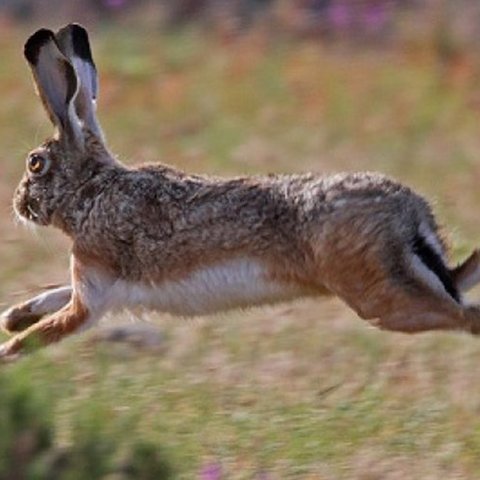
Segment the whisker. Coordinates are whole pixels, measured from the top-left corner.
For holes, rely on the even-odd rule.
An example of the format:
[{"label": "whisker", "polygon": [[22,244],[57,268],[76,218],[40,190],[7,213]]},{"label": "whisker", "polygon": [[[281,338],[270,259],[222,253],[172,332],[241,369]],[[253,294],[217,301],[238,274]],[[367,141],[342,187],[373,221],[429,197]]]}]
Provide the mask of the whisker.
[{"label": "whisker", "polygon": [[32,208],[28,203],[27,205],[27,209],[32,216],[33,218],[38,219],[39,217],[38,215]]}]

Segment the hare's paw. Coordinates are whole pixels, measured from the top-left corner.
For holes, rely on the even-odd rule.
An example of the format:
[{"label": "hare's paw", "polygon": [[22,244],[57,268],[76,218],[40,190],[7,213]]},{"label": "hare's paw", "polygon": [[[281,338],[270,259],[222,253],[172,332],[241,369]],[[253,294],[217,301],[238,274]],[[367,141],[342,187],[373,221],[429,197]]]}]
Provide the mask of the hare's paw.
[{"label": "hare's paw", "polygon": [[17,332],[22,331],[41,320],[45,316],[54,313],[64,307],[70,300],[72,293],[72,289],[69,285],[50,289],[22,303],[15,305],[0,315],[0,327],[8,332]]},{"label": "hare's paw", "polygon": [[0,345],[0,363],[8,363],[16,360],[19,356],[18,349],[14,338]]},{"label": "hare's paw", "polygon": [[20,304],[12,307],[3,312],[0,316],[0,327],[7,332],[10,333],[18,332],[24,330],[40,320],[43,315],[31,311],[30,305],[26,304]]}]

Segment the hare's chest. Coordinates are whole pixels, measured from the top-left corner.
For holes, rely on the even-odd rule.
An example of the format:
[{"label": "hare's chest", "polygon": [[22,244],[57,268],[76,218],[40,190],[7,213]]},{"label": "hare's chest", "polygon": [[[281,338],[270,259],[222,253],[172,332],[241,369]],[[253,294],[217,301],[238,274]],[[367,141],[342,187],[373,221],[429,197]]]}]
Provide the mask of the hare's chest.
[{"label": "hare's chest", "polygon": [[118,282],[114,288],[113,296],[114,306],[121,307],[142,307],[187,316],[208,314],[230,309],[277,302],[294,298],[301,294],[300,289],[293,285],[277,282],[270,279],[266,270],[260,263],[249,259],[237,259],[194,270],[181,279],[163,282],[157,285],[151,286],[140,285],[127,282]]}]

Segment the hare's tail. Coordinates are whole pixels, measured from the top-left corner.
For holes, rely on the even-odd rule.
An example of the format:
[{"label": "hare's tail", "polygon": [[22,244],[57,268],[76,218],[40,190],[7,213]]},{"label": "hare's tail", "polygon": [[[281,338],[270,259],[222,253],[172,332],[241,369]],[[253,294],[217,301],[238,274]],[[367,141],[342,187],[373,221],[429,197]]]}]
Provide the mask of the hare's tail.
[{"label": "hare's tail", "polygon": [[[443,256],[424,236],[419,233],[417,233],[413,240],[412,249],[415,257],[421,261],[423,267],[427,269],[429,274],[433,274],[441,284],[445,290],[455,301],[459,302],[460,298],[461,282],[458,282],[453,270],[449,269],[444,260]],[[461,265],[463,265],[470,261],[470,257]]]},{"label": "hare's tail", "polygon": [[461,293],[469,290],[480,282],[480,250],[475,250],[462,262],[454,268],[450,268],[446,263],[443,255],[440,250],[429,237],[422,234],[424,232],[417,232],[413,240],[412,247],[414,256],[421,261],[422,266],[422,270],[427,269],[430,275],[433,274],[437,281],[439,281],[446,292],[457,302],[461,302]]}]

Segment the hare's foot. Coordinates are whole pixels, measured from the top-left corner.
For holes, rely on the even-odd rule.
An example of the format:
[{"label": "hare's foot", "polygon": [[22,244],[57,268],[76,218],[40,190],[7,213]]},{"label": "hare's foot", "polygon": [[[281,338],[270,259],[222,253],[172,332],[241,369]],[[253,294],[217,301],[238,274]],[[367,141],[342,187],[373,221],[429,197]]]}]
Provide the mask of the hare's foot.
[{"label": "hare's foot", "polygon": [[35,350],[51,343],[57,342],[81,328],[86,326],[93,317],[90,311],[87,309],[79,298],[73,297],[69,303],[60,310],[49,316],[39,321],[20,333],[17,334],[6,342],[0,345],[0,361],[10,360],[22,353]]},{"label": "hare's foot", "polygon": [[470,332],[474,335],[480,335],[480,305],[470,305],[465,307],[465,316],[467,320],[469,327]]},{"label": "hare's foot", "polygon": [[21,304],[12,307],[2,313],[0,320],[2,329],[9,333],[21,331],[27,328],[40,320],[43,315],[39,314],[35,314],[30,311],[27,306]]},{"label": "hare's foot", "polygon": [[22,331],[41,320],[46,315],[51,314],[59,310],[70,301],[72,289],[68,286],[55,288],[37,296],[25,302],[15,305],[3,312],[0,316],[0,327],[10,333]]}]

